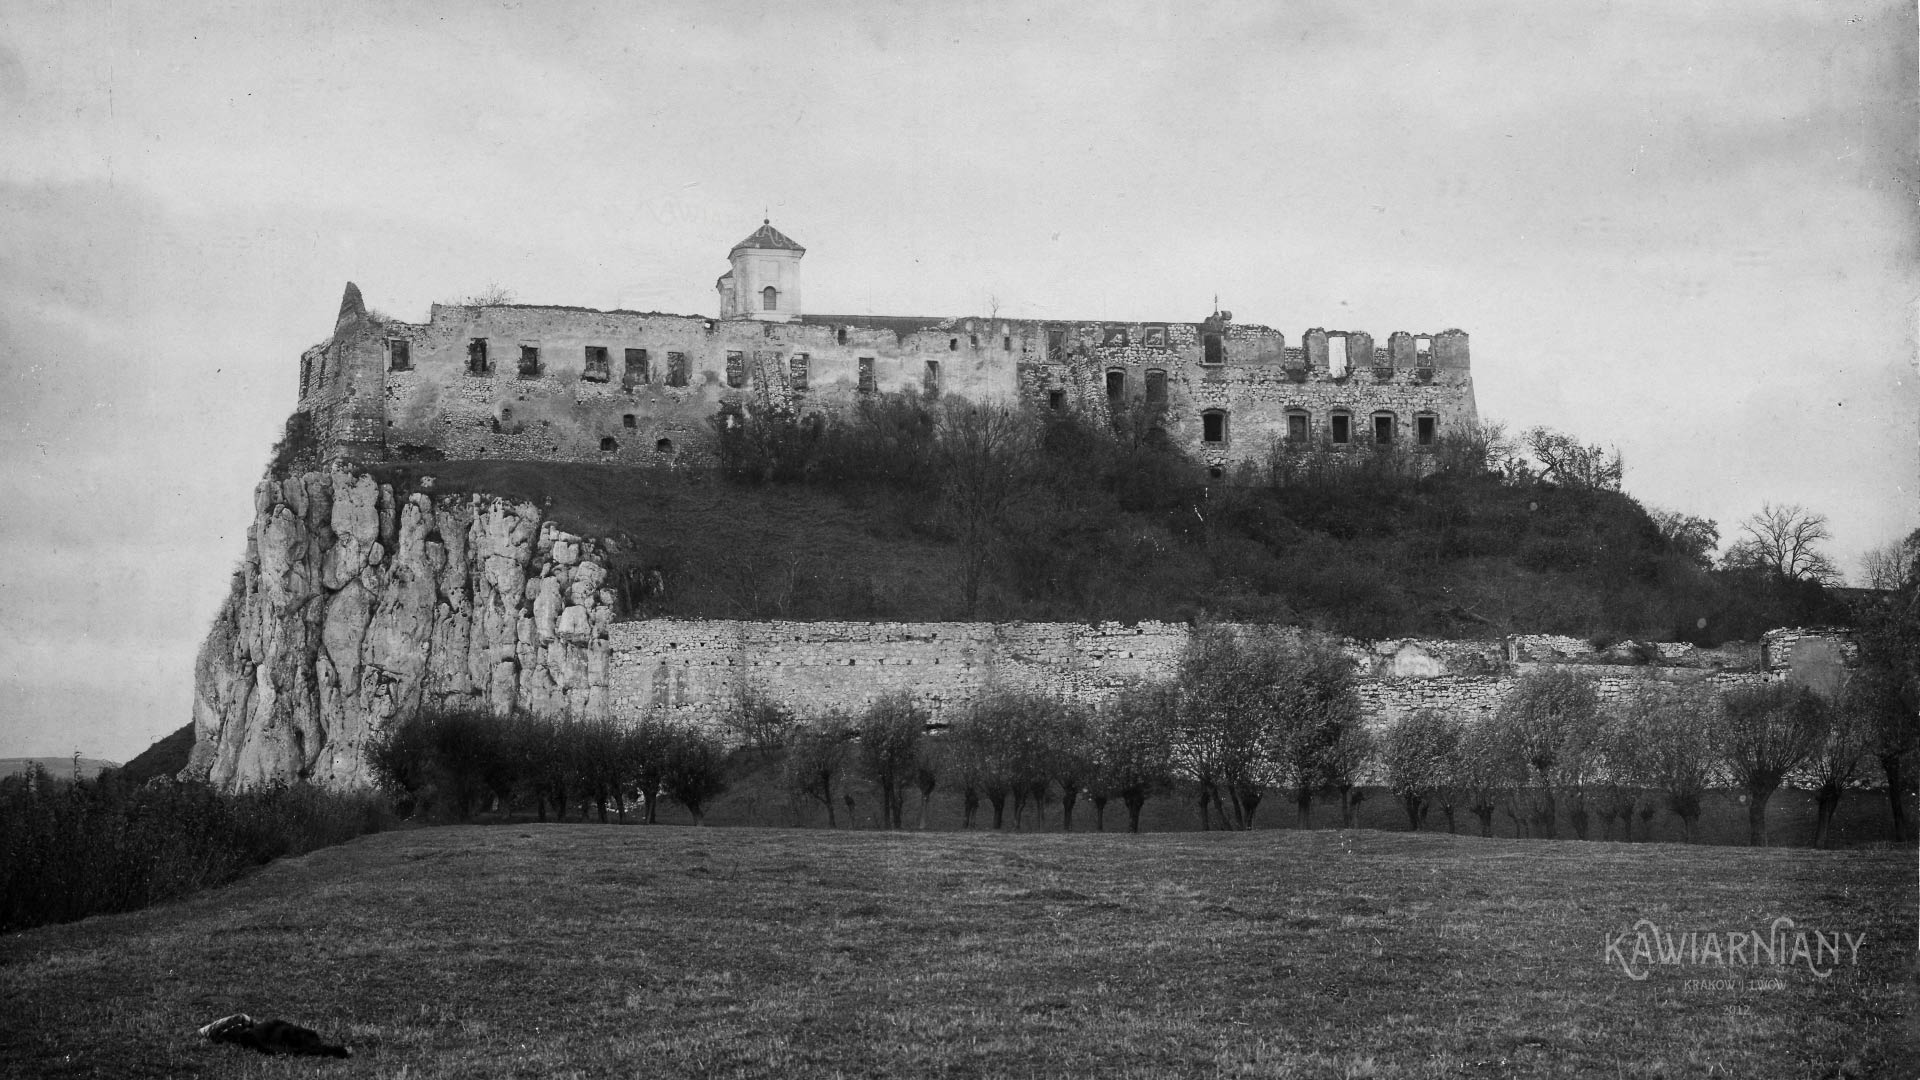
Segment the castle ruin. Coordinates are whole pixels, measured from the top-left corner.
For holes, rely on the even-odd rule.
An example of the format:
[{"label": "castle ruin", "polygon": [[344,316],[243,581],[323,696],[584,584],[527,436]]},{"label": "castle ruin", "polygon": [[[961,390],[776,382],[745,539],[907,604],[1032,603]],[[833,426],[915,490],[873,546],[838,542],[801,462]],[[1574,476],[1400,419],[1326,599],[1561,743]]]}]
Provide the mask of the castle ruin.
[{"label": "castle ruin", "polygon": [[1477,422],[1466,332],[1393,332],[1380,343],[1367,331],[1308,328],[1292,346],[1278,329],[1234,322],[1226,311],[1194,323],[826,315],[808,314],[802,304],[801,264],[806,250],[767,222],[730,249],[730,270],[716,281],[716,317],[519,304],[434,304],[424,325],[371,317],[356,286],[348,284],[332,338],[302,354],[297,414],[309,428],[321,461],[514,459],[642,465],[701,459],[711,454],[714,418],[777,405],[802,415],[848,409],[864,395],[909,390],[1102,416],[1139,406],[1154,408],[1168,437],[1212,469],[1266,460],[1277,444],[1342,448],[1400,444],[1419,452]]}]

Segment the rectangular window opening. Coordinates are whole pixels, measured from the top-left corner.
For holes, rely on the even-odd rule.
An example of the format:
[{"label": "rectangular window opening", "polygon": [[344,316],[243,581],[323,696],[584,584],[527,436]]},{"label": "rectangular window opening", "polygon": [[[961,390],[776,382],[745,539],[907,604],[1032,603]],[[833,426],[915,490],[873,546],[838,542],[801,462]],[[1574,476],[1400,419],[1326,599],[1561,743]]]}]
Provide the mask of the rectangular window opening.
[{"label": "rectangular window opening", "polygon": [[810,356],[806,353],[794,353],[789,360],[789,383],[792,390],[799,391],[804,391],[808,389],[808,380],[810,372]]},{"label": "rectangular window opening", "polygon": [[650,383],[649,357],[648,350],[641,348],[626,348],[624,352],[624,366],[623,383],[628,386]]},{"label": "rectangular window opening", "polygon": [[589,381],[606,382],[610,377],[610,352],[608,348],[599,346],[585,346],[583,378]]},{"label": "rectangular window opening", "polygon": [[1003,352],[1012,352],[1012,340],[1010,335],[1003,336]]},{"label": "rectangular window opening", "polygon": [[390,371],[405,371],[410,370],[410,342],[405,339],[388,339],[388,348],[390,360]]},{"label": "rectangular window opening", "polygon": [[1212,443],[1221,443],[1225,441],[1227,415],[1220,411],[1210,411],[1203,414],[1203,442]]},{"label": "rectangular window opening", "polygon": [[1064,409],[1065,403],[1065,392],[1061,389],[1049,389],[1048,394],[1048,407],[1054,411],[1060,411]]},{"label": "rectangular window opening", "polygon": [[858,362],[858,389],[860,393],[872,393],[876,391],[875,362],[873,357],[859,357]]},{"label": "rectangular window opening", "polygon": [[1159,406],[1165,405],[1167,401],[1167,373],[1163,370],[1147,370],[1145,377],[1145,388],[1146,398],[1149,404]]},{"label": "rectangular window opening", "polygon": [[522,377],[534,377],[539,375],[541,371],[539,346],[521,345],[518,372]]},{"label": "rectangular window opening", "polygon": [[677,387],[684,387],[688,385],[690,372],[686,354],[681,352],[668,352],[667,357],[668,364],[667,385]]},{"label": "rectangular window opening", "polygon": [[486,338],[474,338],[469,341],[468,352],[468,371],[472,374],[484,375],[491,373],[491,368],[488,353],[488,342]]},{"label": "rectangular window opening", "polygon": [[1224,353],[1221,335],[1211,333],[1204,336],[1204,348],[1203,363],[1217,365],[1224,362]]},{"label": "rectangular window opening", "polygon": [[940,389],[940,363],[935,360],[928,360],[925,367],[924,380],[924,392],[929,397],[936,397]]},{"label": "rectangular window opening", "polygon": [[1436,424],[1435,418],[1430,416],[1423,416],[1416,419],[1416,434],[1418,444],[1424,446],[1433,444],[1435,440]]},{"label": "rectangular window opening", "polygon": [[1350,417],[1345,414],[1335,414],[1330,419],[1330,431],[1331,441],[1335,444],[1346,444],[1350,442]]},{"label": "rectangular window opening", "polygon": [[725,362],[725,373],[726,385],[731,388],[740,388],[744,386],[746,379],[744,357],[743,353],[739,351],[727,351]]},{"label": "rectangular window opening", "polygon": [[1124,399],[1126,378],[1125,371],[1109,371],[1106,375],[1106,393],[1110,402],[1117,404]]},{"label": "rectangular window opening", "polygon": [[1335,378],[1343,378],[1348,374],[1349,366],[1347,339],[1344,335],[1328,335],[1327,343],[1328,364],[1330,375]]},{"label": "rectangular window opening", "polygon": [[1384,415],[1377,415],[1373,418],[1374,430],[1374,440],[1377,445],[1387,445],[1393,443],[1394,431],[1394,422],[1393,417]]},{"label": "rectangular window opening", "polygon": [[1309,419],[1305,414],[1295,413],[1288,416],[1287,439],[1289,443],[1298,444],[1303,444],[1307,442],[1309,437]]}]

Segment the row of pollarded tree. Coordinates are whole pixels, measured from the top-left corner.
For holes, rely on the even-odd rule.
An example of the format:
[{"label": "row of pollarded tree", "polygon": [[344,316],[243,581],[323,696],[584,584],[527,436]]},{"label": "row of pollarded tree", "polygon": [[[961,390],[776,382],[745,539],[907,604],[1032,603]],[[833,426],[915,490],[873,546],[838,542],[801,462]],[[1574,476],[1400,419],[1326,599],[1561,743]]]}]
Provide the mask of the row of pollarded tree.
[{"label": "row of pollarded tree", "polygon": [[[1597,822],[1603,838],[1631,839],[1636,815],[1646,829],[1662,809],[1680,819],[1685,840],[1695,839],[1706,795],[1716,789],[1737,792],[1747,805],[1749,843],[1766,844],[1766,807],[1774,793],[1787,784],[1811,791],[1816,805],[1814,844],[1825,846],[1838,805],[1846,791],[1873,785],[1880,768],[1875,726],[1858,698],[1830,700],[1804,686],[1782,680],[1720,689],[1702,683],[1685,687],[1648,678],[1614,700],[1602,702],[1593,682],[1562,670],[1531,674],[1517,681],[1494,711],[1468,717],[1434,708],[1415,712],[1388,726],[1380,741],[1384,783],[1401,802],[1414,829],[1437,807],[1452,830],[1461,811],[1479,818],[1481,835],[1491,835],[1494,814],[1505,811],[1521,834],[1552,837],[1562,812],[1580,839],[1589,838]],[[1897,839],[1905,826],[1897,769],[1887,789]]]},{"label": "row of pollarded tree", "polygon": [[1366,785],[1383,785],[1398,799],[1415,829],[1437,808],[1453,830],[1463,813],[1477,816],[1484,836],[1503,810],[1521,835],[1552,838],[1563,815],[1578,837],[1632,838],[1632,820],[1670,811],[1692,840],[1709,790],[1735,790],[1747,798],[1751,842],[1764,844],[1766,802],[1785,783],[1810,788],[1817,804],[1816,843],[1824,843],[1842,794],[1886,777],[1896,839],[1904,838],[1902,777],[1912,776],[1901,703],[1873,697],[1873,679],[1857,678],[1837,701],[1786,681],[1722,689],[1649,680],[1606,702],[1593,681],[1560,669],[1516,679],[1495,709],[1472,716],[1422,709],[1374,732],[1363,722],[1354,665],[1334,639],[1292,629],[1212,626],[1196,631],[1172,678],[1130,686],[1097,705],[1038,691],[991,687],[939,731],[924,705],[905,694],[882,697],[857,712],[799,718],[762,694],[742,693],[726,716],[731,737],[649,718],[631,726],[449,711],[421,713],[391,728],[369,751],[375,774],[405,799],[465,818],[480,807],[530,807],[540,816],[625,810],[635,800],[651,822],[662,795],[681,803],[699,823],[709,805],[745,772],[778,775],[794,800],[819,802],[833,826],[843,805],[852,821],[856,780],[878,793],[884,827],[905,828],[909,801],[918,798],[917,824],[925,829],[936,790],[958,792],[969,829],[990,809],[992,828],[1035,826],[1056,801],[1065,829],[1084,800],[1102,830],[1110,803],[1120,803],[1134,832],[1146,801],[1178,792],[1193,800],[1202,828],[1249,829],[1270,793],[1291,799],[1303,827],[1317,798],[1335,801],[1347,826]]}]

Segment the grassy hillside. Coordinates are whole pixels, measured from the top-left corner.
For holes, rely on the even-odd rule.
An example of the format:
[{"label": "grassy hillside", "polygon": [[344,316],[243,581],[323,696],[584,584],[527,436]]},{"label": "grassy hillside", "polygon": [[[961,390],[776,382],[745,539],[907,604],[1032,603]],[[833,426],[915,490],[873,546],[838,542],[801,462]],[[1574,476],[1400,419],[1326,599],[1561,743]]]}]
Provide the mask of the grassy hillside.
[{"label": "grassy hillside", "polygon": [[[1180,1076],[1332,1077],[1909,1076],[1918,1065],[1910,854],[1534,843],[1356,832],[1111,836],[848,833],[514,825],[384,833],[270,866],[237,886],[166,907],[0,938],[0,1075],[55,1077],[155,1075],[493,1077],[524,1076]],[[1639,982],[1606,955],[1604,943],[1647,918],[1662,932],[1764,932],[1781,916],[1801,927],[1866,936],[1855,963],[1750,967],[1656,966]],[[354,1061],[273,1061],[194,1039],[195,1027],[234,1010],[294,1020],[353,1046]]]},{"label": "grassy hillside", "polygon": [[1509,633],[1563,633],[1587,638],[1719,641],[1752,638],[1775,626],[1846,621],[1846,609],[1819,587],[1752,574],[1709,571],[1668,545],[1640,504],[1617,492],[1507,482],[1485,472],[1420,476],[1366,468],[1275,484],[1251,477],[1215,482],[1166,460],[1136,466],[1081,457],[1047,458],[992,531],[977,604],[966,603],[963,537],[937,480],[742,484],[712,473],[520,462],[459,462],[385,466],[380,475],[407,490],[431,474],[437,492],[486,492],[540,504],[568,529],[618,542],[616,582],[626,585],[636,615],[735,618],[872,619],[1185,620],[1200,616],[1296,623],[1367,638],[1413,635],[1489,638]]}]

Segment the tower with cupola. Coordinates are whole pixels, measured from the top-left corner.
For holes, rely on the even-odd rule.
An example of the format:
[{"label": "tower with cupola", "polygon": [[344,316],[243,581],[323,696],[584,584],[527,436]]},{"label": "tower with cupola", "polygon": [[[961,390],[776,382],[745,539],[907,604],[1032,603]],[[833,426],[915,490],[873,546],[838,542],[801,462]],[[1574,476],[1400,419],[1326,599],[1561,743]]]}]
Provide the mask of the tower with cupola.
[{"label": "tower with cupola", "polygon": [[731,248],[729,259],[732,269],[716,281],[721,317],[725,319],[750,319],[781,322],[797,321],[802,311],[800,262],[806,251],[803,247],[770,225],[770,219],[763,219],[763,226]]}]

